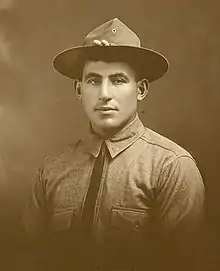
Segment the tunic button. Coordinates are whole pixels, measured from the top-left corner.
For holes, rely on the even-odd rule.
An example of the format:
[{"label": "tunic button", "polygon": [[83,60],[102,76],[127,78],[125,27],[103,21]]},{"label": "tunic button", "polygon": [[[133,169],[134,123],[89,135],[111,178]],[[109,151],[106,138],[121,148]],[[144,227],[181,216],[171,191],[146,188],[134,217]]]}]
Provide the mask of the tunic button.
[{"label": "tunic button", "polygon": [[135,224],[135,229],[140,229],[140,224],[138,220]]}]

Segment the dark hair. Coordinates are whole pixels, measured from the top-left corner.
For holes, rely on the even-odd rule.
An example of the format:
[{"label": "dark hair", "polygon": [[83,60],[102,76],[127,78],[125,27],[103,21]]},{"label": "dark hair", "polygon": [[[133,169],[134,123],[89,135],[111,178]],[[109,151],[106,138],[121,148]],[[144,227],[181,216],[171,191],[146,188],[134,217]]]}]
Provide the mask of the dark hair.
[{"label": "dark hair", "polygon": [[137,82],[142,79],[141,75],[140,68],[137,62],[137,59],[134,59],[134,56],[131,55],[127,56],[123,54],[117,54],[113,51],[109,50],[107,53],[106,50],[99,50],[99,52],[95,54],[92,52],[88,52],[81,54],[80,53],[77,60],[78,66],[78,71],[77,78],[75,79],[82,80],[82,75],[85,64],[88,61],[103,61],[108,63],[115,62],[124,62],[126,63],[134,70],[135,74],[135,78]]}]

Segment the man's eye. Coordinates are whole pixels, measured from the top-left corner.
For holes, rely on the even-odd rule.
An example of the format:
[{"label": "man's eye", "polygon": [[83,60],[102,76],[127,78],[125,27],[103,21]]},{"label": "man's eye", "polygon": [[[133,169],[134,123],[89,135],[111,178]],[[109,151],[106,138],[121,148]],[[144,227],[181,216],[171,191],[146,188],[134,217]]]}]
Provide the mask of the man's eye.
[{"label": "man's eye", "polygon": [[92,79],[88,79],[87,82],[87,83],[92,84],[94,84],[95,85],[100,83],[100,80],[99,79],[91,78]]},{"label": "man's eye", "polygon": [[118,85],[120,85],[126,83],[126,80],[122,78],[115,78],[117,79],[113,79],[113,84]]}]

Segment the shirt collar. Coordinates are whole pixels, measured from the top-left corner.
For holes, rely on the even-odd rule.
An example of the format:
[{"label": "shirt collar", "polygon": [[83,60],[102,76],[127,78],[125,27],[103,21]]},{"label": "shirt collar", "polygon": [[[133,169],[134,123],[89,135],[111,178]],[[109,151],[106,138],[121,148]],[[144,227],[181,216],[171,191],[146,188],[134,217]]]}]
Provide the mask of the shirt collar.
[{"label": "shirt collar", "polygon": [[[127,148],[134,143],[137,139],[141,137],[145,131],[145,128],[139,117],[137,113],[133,121],[128,124],[122,129],[114,135],[108,139],[105,140],[106,145],[112,158],[113,158],[125,149]],[[90,128],[90,132],[89,133],[84,140],[86,148],[93,156],[97,157],[99,153],[102,144],[104,140],[101,136],[96,133]]]}]

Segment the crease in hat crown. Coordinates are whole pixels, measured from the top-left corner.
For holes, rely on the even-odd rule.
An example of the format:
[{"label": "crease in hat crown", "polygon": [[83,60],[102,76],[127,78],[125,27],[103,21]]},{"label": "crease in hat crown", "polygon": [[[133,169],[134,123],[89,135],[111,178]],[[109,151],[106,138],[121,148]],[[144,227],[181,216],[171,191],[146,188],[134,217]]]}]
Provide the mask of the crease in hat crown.
[{"label": "crease in hat crown", "polygon": [[115,18],[109,21],[108,21],[92,30],[86,37],[84,41],[84,45],[86,46],[90,46],[94,45],[94,40],[102,40],[102,39],[106,40],[110,43],[112,43],[117,46],[117,45],[122,46],[120,45],[129,46],[140,47],[141,43],[139,37],[130,29],[122,22],[117,18]]}]

